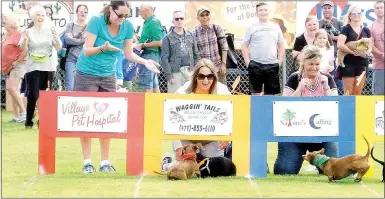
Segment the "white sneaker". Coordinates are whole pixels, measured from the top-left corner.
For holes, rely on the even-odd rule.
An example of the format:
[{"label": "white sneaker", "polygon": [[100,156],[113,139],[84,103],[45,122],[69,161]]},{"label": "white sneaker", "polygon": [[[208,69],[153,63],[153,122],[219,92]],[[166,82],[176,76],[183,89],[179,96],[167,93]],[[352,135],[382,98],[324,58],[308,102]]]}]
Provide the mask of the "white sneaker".
[{"label": "white sneaker", "polygon": [[26,121],[26,113],[22,113],[18,118],[18,121],[16,122],[21,122],[19,123],[24,122]]}]

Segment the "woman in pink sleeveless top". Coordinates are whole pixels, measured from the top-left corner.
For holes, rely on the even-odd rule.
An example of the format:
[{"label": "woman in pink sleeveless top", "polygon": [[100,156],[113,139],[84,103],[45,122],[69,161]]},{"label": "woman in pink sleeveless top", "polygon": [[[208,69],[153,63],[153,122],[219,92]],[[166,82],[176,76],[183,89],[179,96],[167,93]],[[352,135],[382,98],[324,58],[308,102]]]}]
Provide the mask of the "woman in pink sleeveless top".
[{"label": "woman in pink sleeveless top", "polygon": [[17,16],[15,12],[12,12],[2,15],[2,19],[5,32],[4,39],[2,42],[2,60],[1,58],[2,66],[2,74],[7,76],[6,81],[6,88],[10,95],[12,99],[12,107],[14,115],[12,120],[9,122],[24,122],[26,118],[26,110],[21,98],[19,89],[18,88],[22,78],[23,78],[26,70],[25,65],[25,51],[23,54],[23,49],[19,49],[18,46],[21,36],[21,34],[18,29],[19,28]]},{"label": "woman in pink sleeveless top", "polygon": [[[308,45],[302,50],[299,62],[299,70],[290,75],[283,90],[283,96],[311,96],[315,97],[328,96],[337,96],[338,94],[335,83],[331,75],[323,73],[319,71],[322,54],[319,48],[312,45]],[[338,143],[333,142],[311,143],[278,142],[278,155],[274,165],[274,175],[298,174],[301,168],[303,160],[302,155],[306,153],[306,150],[313,151],[324,148],[327,154],[326,155],[330,157],[338,157]]]},{"label": "woman in pink sleeveless top", "polygon": [[333,79],[329,74],[325,74],[319,71],[320,67],[320,62],[322,55],[319,48],[311,45],[306,47],[301,53],[302,60],[300,62],[299,70],[291,75],[289,77],[283,90],[283,96],[318,96],[316,97],[325,96],[338,95],[337,89],[335,83]]}]

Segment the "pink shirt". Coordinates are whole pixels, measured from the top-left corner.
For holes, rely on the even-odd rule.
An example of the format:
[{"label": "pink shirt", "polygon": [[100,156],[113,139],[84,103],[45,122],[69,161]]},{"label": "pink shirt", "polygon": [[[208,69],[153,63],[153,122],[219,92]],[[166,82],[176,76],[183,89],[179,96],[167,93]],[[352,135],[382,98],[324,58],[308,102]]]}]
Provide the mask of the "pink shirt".
[{"label": "pink shirt", "polygon": [[[372,36],[374,40],[374,45],[380,52],[384,53],[384,24],[377,22],[379,21],[374,21],[372,25],[371,32]],[[375,69],[384,69],[384,61],[381,56],[373,54],[373,65]]]},{"label": "pink shirt", "polygon": [[328,84],[327,77],[323,75],[319,75],[315,80],[315,82],[313,85],[309,86],[305,86],[305,89],[301,92],[301,96],[310,96],[317,97],[326,96],[327,94],[327,87],[330,87],[326,84]]}]

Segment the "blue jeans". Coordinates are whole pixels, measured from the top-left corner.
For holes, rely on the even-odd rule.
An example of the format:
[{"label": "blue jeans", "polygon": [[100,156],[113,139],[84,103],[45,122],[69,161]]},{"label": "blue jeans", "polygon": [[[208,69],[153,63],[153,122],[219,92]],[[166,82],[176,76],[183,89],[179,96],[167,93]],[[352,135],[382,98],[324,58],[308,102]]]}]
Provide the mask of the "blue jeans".
[{"label": "blue jeans", "polygon": [[[155,73],[147,69],[144,65],[138,64],[139,70],[139,86],[143,89],[154,89],[159,88],[159,86],[158,75]],[[160,57],[159,53],[147,52],[145,52],[140,56],[144,59],[150,59],[158,63],[159,63],[160,59]]]},{"label": "blue jeans", "polygon": [[73,91],[74,89],[74,81],[76,69],[76,62],[71,61],[67,61],[65,65],[65,75],[66,73],[65,90],[68,91]]},{"label": "blue jeans", "polygon": [[117,57],[116,70],[116,76],[117,80],[123,80],[123,69],[122,65],[123,63],[124,55],[123,53],[119,53]]},{"label": "blue jeans", "polygon": [[373,76],[372,89],[373,95],[384,95],[384,69],[374,69],[373,72]]},{"label": "blue jeans", "polygon": [[291,174],[298,174],[302,165],[303,161],[302,155],[305,155],[307,150],[310,152],[319,150],[324,147],[325,151],[325,155],[331,157],[338,157],[338,144],[334,142],[314,143],[299,143],[283,142],[279,142],[278,145],[278,155],[274,165],[274,174],[278,175]]}]

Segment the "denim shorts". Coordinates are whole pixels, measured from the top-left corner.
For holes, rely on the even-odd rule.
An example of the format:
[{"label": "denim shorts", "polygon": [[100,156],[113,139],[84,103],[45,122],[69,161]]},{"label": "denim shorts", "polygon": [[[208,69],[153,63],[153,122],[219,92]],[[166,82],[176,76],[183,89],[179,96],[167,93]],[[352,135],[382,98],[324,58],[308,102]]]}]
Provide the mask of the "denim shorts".
[{"label": "denim shorts", "polygon": [[[145,89],[159,89],[159,84],[158,75],[155,73],[147,69],[144,65],[138,64],[139,70],[139,84],[140,88]],[[159,63],[160,59],[160,57],[159,53],[147,52],[146,52],[141,55],[141,57],[144,59],[150,59],[158,63]]]}]

